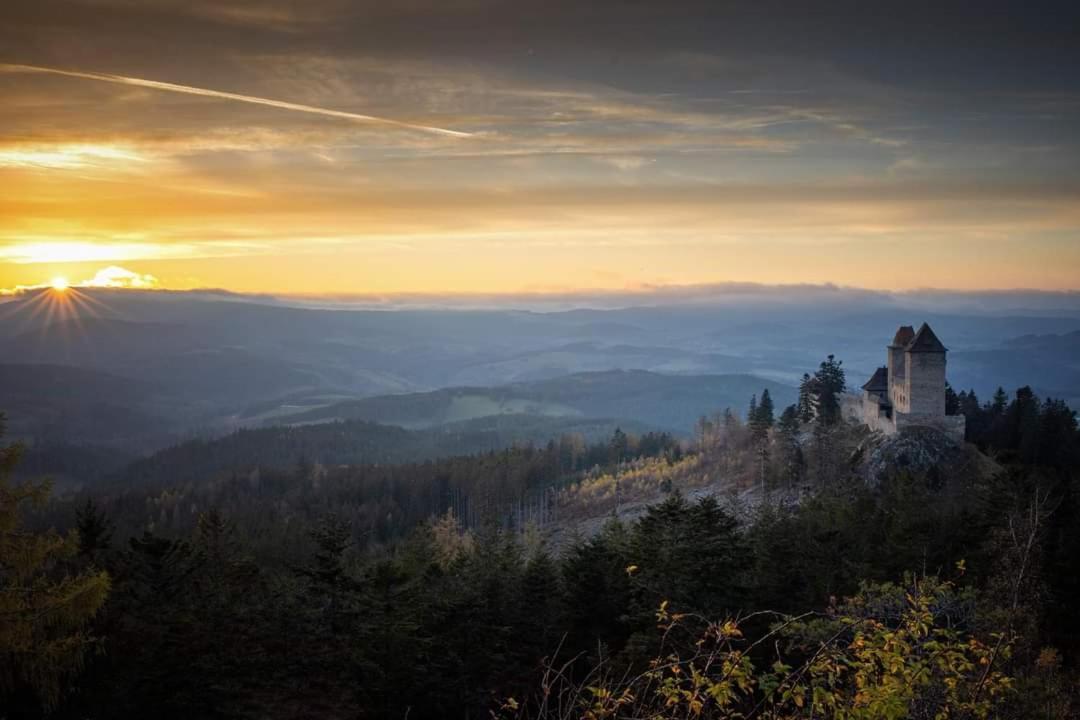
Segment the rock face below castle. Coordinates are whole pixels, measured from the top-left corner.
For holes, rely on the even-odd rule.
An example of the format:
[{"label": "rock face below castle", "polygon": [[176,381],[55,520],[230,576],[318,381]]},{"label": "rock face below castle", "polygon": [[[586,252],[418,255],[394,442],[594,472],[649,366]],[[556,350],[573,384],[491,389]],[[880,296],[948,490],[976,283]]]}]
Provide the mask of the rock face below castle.
[{"label": "rock face below castle", "polygon": [[926,322],[916,332],[912,326],[901,326],[887,348],[887,365],[879,368],[862,388],[862,395],[846,394],[842,403],[845,416],[851,420],[863,423],[890,436],[906,428],[927,427],[941,431],[958,444],[964,441],[966,419],[961,415],[945,415],[946,354],[947,350]]}]

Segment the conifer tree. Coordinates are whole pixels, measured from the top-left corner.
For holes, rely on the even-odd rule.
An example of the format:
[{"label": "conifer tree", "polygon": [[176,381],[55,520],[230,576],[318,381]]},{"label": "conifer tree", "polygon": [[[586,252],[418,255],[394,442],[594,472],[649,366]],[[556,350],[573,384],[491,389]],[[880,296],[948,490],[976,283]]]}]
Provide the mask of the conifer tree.
[{"label": "conifer tree", "polygon": [[793,435],[799,431],[800,425],[800,419],[798,410],[796,405],[789,405],[783,411],[777,423],[777,429],[782,433],[786,435]]},{"label": "conifer tree", "polygon": [[299,569],[298,573],[309,580],[317,591],[328,593],[332,596],[357,588],[356,581],[348,574],[345,562],[347,552],[352,546],[352,536],[350,524],[335,514],[325,515],[316,528],[311,531],[310,535],[316,546],[316,553],[311,563],[306,567]]},{"label": "conifer tree", "polygon": [[758,409],[758,414],[759,422],[767,428],[771,428],[774,424],[775,420],[774,411],[774,404],[768,389],[763,389]]},{"label": "conifer tree", "polygon": [[705,449],[712,439],[715,432],[715,425],[706,415],[702,415],[695,425],[695,435],[700,449]]},{"label": "conifer tree", "polygon": [[784,409],[777,424],[781,444],[784,476],[789,485],[799,480],[802,474],[804,461],[800,442],[798,434],[800,429],[799,413],[796,405],[790,405]]},{"label": "conifer tree", "polygon": [[831,426],[840,420],[840,413],[839,396],[844,392],[846,384],[845,372],[842,368],[842,361],[837,360],[831,353],[820,365],[813,378],[813,400],[815,415],[820,423]]},{"label": "conifer tree", "polygon": [[800,382],[797,406],[800,420],[805,423],[811,421],[814,416],[814,397],[815,393],[814,384],[814,380],[809,373],[804,373]]},{"label": "conifer tree", "polygon": [[945,415],[958,415],[961,411],[961,402],[960,398],[950,384],[946,380],[945,389]]},{"label": "conifer tree", "polygon": [[995,392],[989,408],[991,413],[996,416],[1003,415],[1008,405],[1008,396],[1003,387],[999,386]]},{"label": "conifer tree", "polygon": [[738,419],[736,415],[730,407],[725,407],[722,415],[724,427],[729,430],[730,430],[738,426]]},{"label": "conifer tree", "polygon": [[[61,535],[54,531],[35,533],[23,529],[20,514],[24,503],[39,504],[45,502],[51,490],[50,482],[16,481],[11,477],[22,448],[17,445],[0,446],[0,707],[9,707],[17,695],[30,692],[47,712],[62,698],[67,683],[82,668],[86,653],[97,642],[87,628],[104,603],[109,592],[110,580],[106,572],[94,569],[80,572],[72,569],[65,562],[79,551],[77,532]],[[0,438],[3,434],[3,417],[0,413]]]},{"label": "conifer tree", "polygon": [[617,463],[626,459],[629,454],[629,439],[625,432],[621,430],[618,426],[613,433],[610,444],[610,462]]},{"label": "conifer tree", "polygon": [[76,511],[76,528],[78,535],[78,545],[79,555],[92,559],[99,553],[110,549],[113,530],[113,526],[104,513],[97,506],[89,496],[83,506]]},{"label": "conifer tree", "polygon": [[768,465],[769,451],[768,433],[774,422],[774,406],[768,390],[764,388],[759,405],[755,395],[752,399],[748,419],[748,423],[752,437],[756,446],[755,451],[757,456],[759,481],[763,492],[765,491],[766,470]]}]

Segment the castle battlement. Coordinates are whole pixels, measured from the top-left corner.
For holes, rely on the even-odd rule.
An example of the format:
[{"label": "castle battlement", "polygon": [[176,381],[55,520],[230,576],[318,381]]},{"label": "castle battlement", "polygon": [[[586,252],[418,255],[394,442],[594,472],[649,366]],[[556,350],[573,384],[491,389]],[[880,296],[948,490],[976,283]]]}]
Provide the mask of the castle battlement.
[{"label": "castle battlement", "polygon": [[848,394],[843,400],[844,413],[849,419],[863,423],[886,434],[893,434],[907,427],[930,427],[940,430],[957,442],[963,442],[966,420],[963,416],[945,415],[946,360],[947,350],[927,323],[923,323],[917,332],[912,326],[901,326],[886,349],[887,365],[878,368],[868,382],[862,386],[862,395]]}]

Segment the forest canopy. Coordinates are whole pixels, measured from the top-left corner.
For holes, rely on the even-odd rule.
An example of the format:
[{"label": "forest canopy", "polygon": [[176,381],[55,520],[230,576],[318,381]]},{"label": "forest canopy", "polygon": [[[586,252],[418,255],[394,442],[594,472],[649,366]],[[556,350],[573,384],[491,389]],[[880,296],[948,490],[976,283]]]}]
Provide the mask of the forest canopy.
[{"label": "forest canopy", "polygon": [[[1080,447],[1075,414],[1024,389],[984,404],[961,392],[957,409],[968,415],[971,451],[985,460],[938,468],[894,468],[870,483],[859,468],[867,434],[829,411],[831,387],[810,382],[804,402],[778,411],[763,391],[745,413],[726,411],[700,421],[693,443],[664,434],[615,433],[592,445],[573,435],[533,446],[414,463],[327,467],[312,457],[287,468],[260,468],[142,484],[124,482],[44,501],[48,486],[13,480],[18,446],[5,449],[3,551],[5,614],[4,702],[10,717],[302,717],[447,717],[582,717],[1067,717],[1074,711],[1080,629],[1074,610],[1080,540],[1076,453]],[[575,504],[594,497],[604,487],[613,513],[595,533],[560,532]],[[739,479],[750,506],[698,490],[712,472]],[[646,490],[660,499],[632,515],[625,510]],[[831,358],[819,370],[844,382]]]}]

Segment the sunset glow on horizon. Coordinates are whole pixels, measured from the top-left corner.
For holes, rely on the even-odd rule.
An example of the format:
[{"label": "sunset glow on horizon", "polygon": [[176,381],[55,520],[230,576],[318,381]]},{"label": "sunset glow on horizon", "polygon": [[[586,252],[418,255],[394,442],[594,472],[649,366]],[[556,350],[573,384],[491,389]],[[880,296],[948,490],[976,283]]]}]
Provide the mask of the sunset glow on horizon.
[{"label": "sunset glow on horizon", "polygon": [[[813,47],[795,41],[785,25],[733,9],[702,20],[677,8],[611,7],[604,38],[582,32],[588,11],[567,6],[528,20],[499,6],[421,3],[408,12],[332,2],[262,4],[150,2],[136,12],[125,3],[17,4],[1,30],[0,89],[5,99],[0,115],[0,288],[42,285],[55,275],[88,280],[110,265],[154,278],[154,287],[304,294],[554,292],[722,282],[827,283],[896,291],[915,288],[1080,290],[1080,90],[1074,73],[1046,71],[1067,66],[1073,50],[1049,41],[1017,58],[1007,29],[1056,38],[1053,18],[1009,17],[972,48],[956,53],[946,34],[921,33],[910,47],[874,25],[906,20],[839,13],[819,26]],[[152,50],[172,47],[167,61]]]}]

